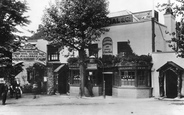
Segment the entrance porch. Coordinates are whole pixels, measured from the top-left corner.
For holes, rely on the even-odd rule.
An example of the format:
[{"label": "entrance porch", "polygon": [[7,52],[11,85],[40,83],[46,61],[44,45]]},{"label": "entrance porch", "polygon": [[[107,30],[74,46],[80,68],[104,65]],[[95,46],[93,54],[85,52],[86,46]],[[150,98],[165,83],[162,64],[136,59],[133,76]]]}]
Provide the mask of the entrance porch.
[{"label": "entrance porch", "polygon": [[182,90],[181,90],[183,85],[182,81],[184,70],[182,67],[171,61],[168,61],[167,63],[162,66],[157,70],[159,73],[159,83],[160,97],[174,98],[179,97],[177,98],[181,98],[182,94]]}]

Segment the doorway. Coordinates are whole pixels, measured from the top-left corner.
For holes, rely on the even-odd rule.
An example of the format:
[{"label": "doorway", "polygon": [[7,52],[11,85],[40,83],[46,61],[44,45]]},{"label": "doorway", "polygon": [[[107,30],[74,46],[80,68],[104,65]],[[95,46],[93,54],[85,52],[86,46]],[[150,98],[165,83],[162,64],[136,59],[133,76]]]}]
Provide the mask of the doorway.
[{"label": "doorway", "polygon": [[61,94],[65,94],[70,91],[68,91],[68,87],[67,84],[68,86],[67,79],[67,73],[68,72],[65,71],[61,72],[58,76],[58,92]]},{"label": "doorway", "polygon": [[168,70],[166,73],[166,97],[169,98],[173,98],[177,97],[177,76],[172,70]]},{"label": "doorway", "polygon": [[104,74],[105,86],[105,95],[112,96],[112,74]]}]

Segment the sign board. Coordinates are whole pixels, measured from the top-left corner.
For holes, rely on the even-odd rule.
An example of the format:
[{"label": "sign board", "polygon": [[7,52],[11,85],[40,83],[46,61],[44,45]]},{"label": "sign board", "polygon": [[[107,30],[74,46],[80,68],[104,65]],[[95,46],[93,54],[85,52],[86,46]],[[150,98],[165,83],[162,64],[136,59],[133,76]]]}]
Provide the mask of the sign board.
[{"label": "sign board", "polygon": [[148,20],[146,19],[151,19],[152,17],[152,11],[150,11],[152,10],[143,12],[135,13],[134,16],[139,19],[139,21]]},{"label": "sign board", "polygon": [[5,83],[4,78],[0,78],[0,83]]},{"label": "sign board", "polygon": [[97,64],[87,64],[87,69],[90,70],[97,70]]},{"label": "sign board", "polygon": [[103,55],[113,55],[113,43],[111,38],[109,37],[105,37],[102,42],[102,49]]},{"label": "sign board", "polygon": [[133,22],[133,16],[131,15],[126,15],[122,16],[114,17],[110,18],[110,24],[114,24],[123,23]]},{"label": "sign board", "polygon": [[46,53],[38,49],[32,44],[28,44],[26,45],[21,49],[19,51],[15,52],[12,53],[12,60],[15,61],[33,61],[37,60],[42,61],[46,61]]}]

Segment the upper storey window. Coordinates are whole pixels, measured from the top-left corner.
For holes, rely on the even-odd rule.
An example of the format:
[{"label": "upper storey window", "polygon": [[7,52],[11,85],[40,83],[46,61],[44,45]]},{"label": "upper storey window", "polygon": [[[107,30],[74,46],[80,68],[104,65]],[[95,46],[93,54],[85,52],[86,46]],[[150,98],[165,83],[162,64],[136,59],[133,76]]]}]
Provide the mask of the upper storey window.
[{"label": "upper storey window", "polygon": [[47,54],[48,52],[48,61],[59,61],[59,54],[58,47],[50,46],[52,45],[47,45],[48,50]]}]

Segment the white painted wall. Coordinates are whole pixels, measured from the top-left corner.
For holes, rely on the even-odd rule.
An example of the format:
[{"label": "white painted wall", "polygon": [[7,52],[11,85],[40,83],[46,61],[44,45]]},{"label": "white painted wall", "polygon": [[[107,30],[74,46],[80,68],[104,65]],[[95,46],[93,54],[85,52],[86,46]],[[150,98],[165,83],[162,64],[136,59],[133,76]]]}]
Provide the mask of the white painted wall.
[{"label": "white painted wall", "polygon": [[[151,48],[153,46],[149,45],[151,44],[151,21],[146,21],[144,22],[138,23],[134,23],[124,24],[113,26],[107,27],[111,30],[110,31],[106,33],[100,38],[100,42],[98,44],[99,47],[102,48],[102,40],[106,37],[110,37],[112,39],[113,43],[113,55],[117,55],[117,42],[130,41],[130,45],[134,53],[139,54],[137,55],[147,54],[151,52],[152,51]],[[102,56],[102,50],[99,51],[99,56]]]},{"label": "white painted wall", "polygon": [[46,54],[47,50],[47,47],[48,41],[47,41],[43,39],[40,39],[36,40],[28,40],[28,42],[26,43],[35,44],[38,49],[45,52]]},{"label": "white painted wall", "polygon": [[[159,72],[155,71],[158,69],[162,66],[169,61],[172,61],[178,65],[182,67],[184,67],[184,59],[182,58],[177,57],[177,54],[174,52],[166,52],[164,53],[153,53],[152,56],[153,61],[152,74],[152,82],[153,92],[153,96],[158,97],[159,97],[159,83],[158,79],[159,75]],[[184,91],[184,89],[181,90]]]},{"label": "white painted wall", "polygon": [[[148,53],[152,53],[152,27],[151,20],[146,21],[140,22],[125,24],[121,24],[113,26],[108,27],[106,27],[110,29],[110,31],[101,36],[99,43],[98,41],[98,47],[102,48],[102,40],[106,37],[110,37],[113,41],[113,55],[117,55],[117,42],[126,41],[130,40],[130,45],[134,53],[138,54],[139,55],[147,55]],[[165,39],[166,37],[166,32],[165,34],[166,26],[156,23],[155,24],[155,51],[159,50],[162,51],[169,51],[169,49]],[[102,56],[102,50],[99,51],[99,56]]]}]

